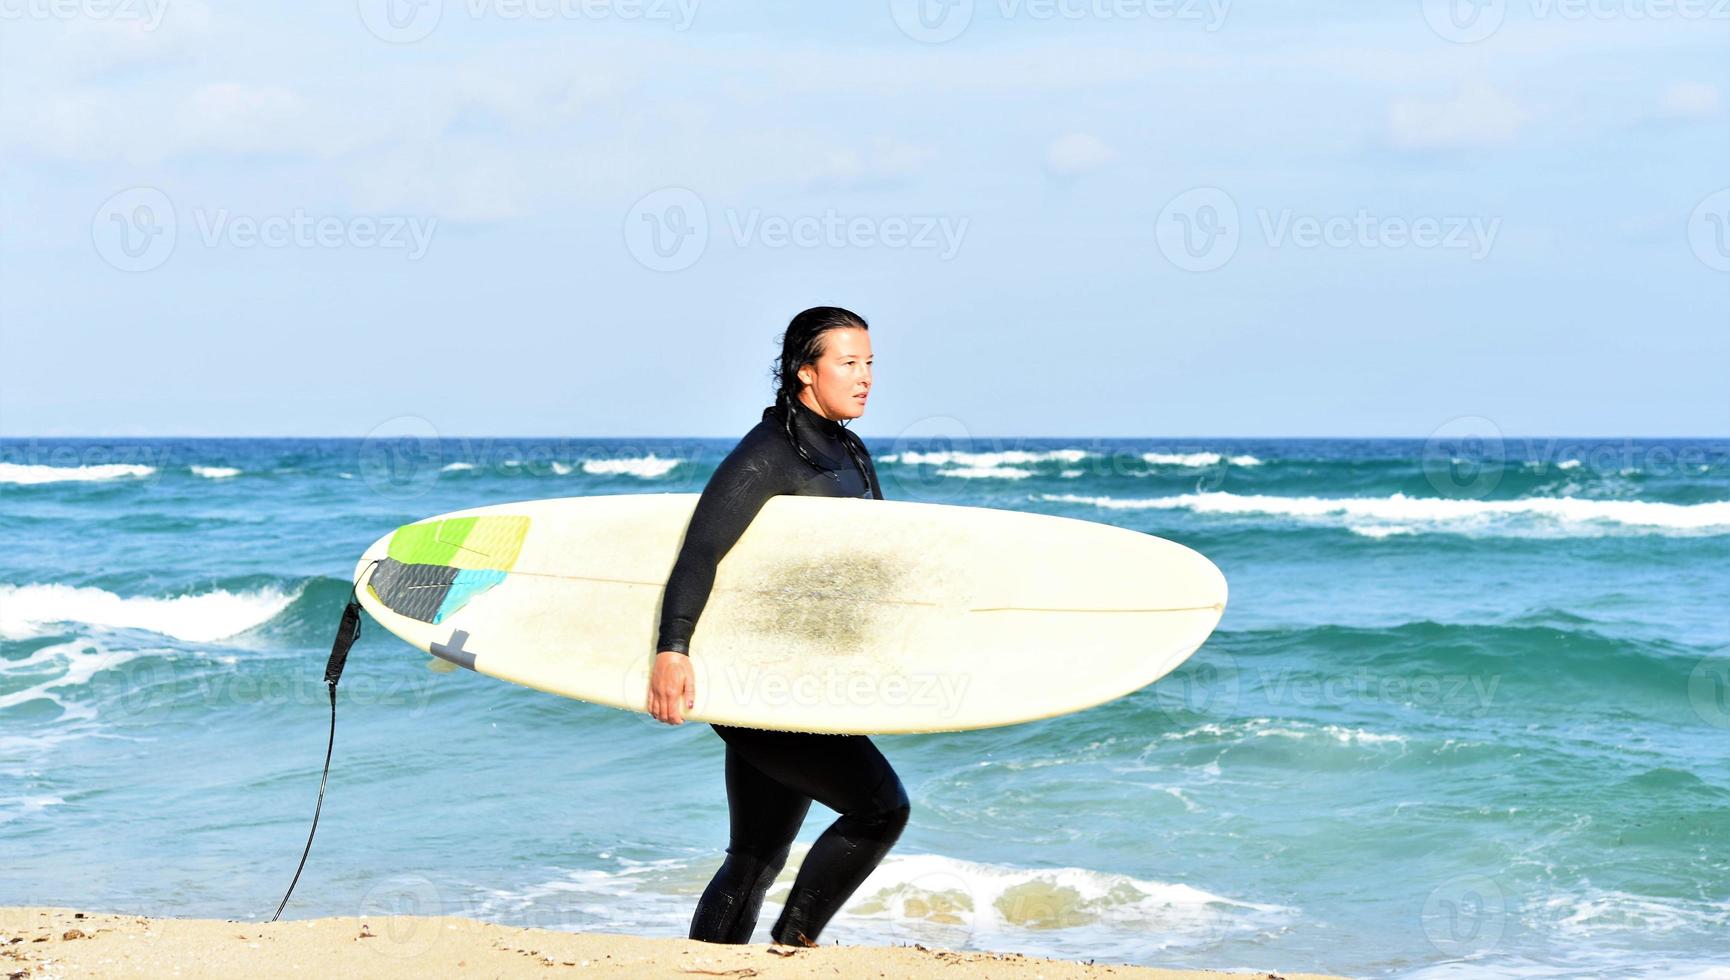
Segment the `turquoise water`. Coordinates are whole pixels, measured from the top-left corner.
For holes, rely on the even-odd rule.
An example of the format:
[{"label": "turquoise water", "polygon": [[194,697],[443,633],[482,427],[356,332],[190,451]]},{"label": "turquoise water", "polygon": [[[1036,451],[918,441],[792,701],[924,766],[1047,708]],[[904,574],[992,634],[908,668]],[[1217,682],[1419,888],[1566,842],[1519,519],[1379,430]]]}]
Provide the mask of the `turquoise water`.
[{"label": "turquoise water", "polygon": [[[1179,673],[1128,697],[1076,715],[982,732],[877,738],[906,781],[915,812],[902,842],[824,936],[847,943],[922,942],[1172,966],[1328,971],[1365,976],[1726,976],[1730,942],[1730,442],[1594,440],[1329,441],[977,440],[962,448],[869,439],[888,497],[1029,510],[1120,524],[1196,547],[1226,572],[1232,600],[1218,631]],[[460,507],[549,496],[698,491],[732,440],[443,440],[11,440],[0,444],[0,902],[251,920],[272,913],[305,842],[328,729],[322,669],[356,556],[391,527]],[[335,760],[317,841],[288,916],[439,912],[556,928],[680,936],[726,841],[720,742],[705,725],[678,727],[429,665],[429,659],[372,625],[357,644],[341,689]],[[762,939],[799,855],[829,816],[816,806],[758,930]]]}]

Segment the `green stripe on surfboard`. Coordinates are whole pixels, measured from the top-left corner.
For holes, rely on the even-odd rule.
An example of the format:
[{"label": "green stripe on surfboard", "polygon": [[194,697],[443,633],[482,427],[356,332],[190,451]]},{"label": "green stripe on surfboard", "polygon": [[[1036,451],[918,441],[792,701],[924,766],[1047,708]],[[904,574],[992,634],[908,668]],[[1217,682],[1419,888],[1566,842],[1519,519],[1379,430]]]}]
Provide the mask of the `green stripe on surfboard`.
[{"label": "green stripe on surfboard", "polygon": [[394,533],[388,547],[388,556],[405,564],[439,565],[463,569],[485,569],[509,571],[517,560],[530,523],[529,517],[503,516],[453,518],[403,526]]}]

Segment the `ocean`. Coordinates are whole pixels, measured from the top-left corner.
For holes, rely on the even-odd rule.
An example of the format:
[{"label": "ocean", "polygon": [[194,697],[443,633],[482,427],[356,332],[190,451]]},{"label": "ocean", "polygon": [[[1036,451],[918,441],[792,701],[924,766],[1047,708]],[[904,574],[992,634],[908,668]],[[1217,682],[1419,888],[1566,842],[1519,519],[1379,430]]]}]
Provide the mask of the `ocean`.
[{"label": "ocean", "polygon": [[[875,739],[907,784],[914,813],[901,842],[822,937],[827,942],[932,944],[1164,966],[1333,972],[1366,977],[1730,976],[1730,440],[1488,439],[1468,432],[1419,440],[867,439],[889,498],[1034,511],[1121,525],[1197,548],[1226,573],[1231,601],[1216,634],[1175,674],[1134,694],[1078,714],[994,730]],[[0,454],[0,902],[201,918],[268,919],[296,867],[312,813],[330,720],[321,674],[358,554],[392,527],[465,506],[556,496],[699,491],[734,439],[442,439],[409,430],[386,439],[6,439]],[[679,936],[727,841],[721,742],[705,724],[677,727],[450,669],[368,623],[341,684],[334,760],[317,839],[286,916],[448,914],[560,929]],[[757,928],[762,941],[801,855],[832,815],[816,805]],[[384,948],[413,948],[412,929]]]}]

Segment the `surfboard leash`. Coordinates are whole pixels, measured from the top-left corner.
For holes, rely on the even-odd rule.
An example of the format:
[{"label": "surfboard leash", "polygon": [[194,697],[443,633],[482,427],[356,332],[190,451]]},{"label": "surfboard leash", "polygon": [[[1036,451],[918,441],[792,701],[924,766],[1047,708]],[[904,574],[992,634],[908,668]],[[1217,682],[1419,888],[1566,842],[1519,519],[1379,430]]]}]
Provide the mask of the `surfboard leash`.
[{"label": "surfboard leash", "polygon": [[279,919],[305,866],[316,830],[324,799],[333,750],[336,718],[336,690],[346,663],[349,651],[361,632],[361,609],[357,595],[359,580],[381,562],[383,558],[372,561],[352,585],[350,598],[341,617],[330,655],[326,665],[324,679],[328,689],[330,709],[330,726],[327,747],[315,811],[305,848],[290,884],[270,921],[274,922]]}]

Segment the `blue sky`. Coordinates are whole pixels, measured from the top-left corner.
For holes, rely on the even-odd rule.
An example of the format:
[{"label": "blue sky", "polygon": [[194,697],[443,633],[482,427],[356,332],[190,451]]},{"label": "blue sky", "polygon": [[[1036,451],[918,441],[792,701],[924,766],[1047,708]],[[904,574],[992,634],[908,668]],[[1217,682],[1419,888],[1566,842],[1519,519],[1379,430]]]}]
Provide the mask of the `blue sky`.
[{"label": "blue sky", "polygon": [[697,0],[381,0],[215,5],[197,0],[0,0],[0,433],[7,435],[362,435],[410,417],[446,435],[738,436],[766,405],[775,338],[791,314],[811,304],[847,305],[872,321],[878,387],[860,433],[886,438],[945,419],[983,436],[1422,436],[1476,418],[1514,435],[1730,435],[1730,8],[1714,0],[1487,0],[1475,7],[1414,0],[1333,11],[1287,2],[1115,0],[705,4]]}]

